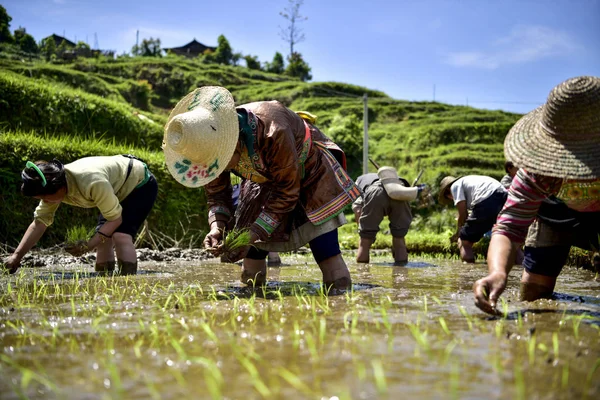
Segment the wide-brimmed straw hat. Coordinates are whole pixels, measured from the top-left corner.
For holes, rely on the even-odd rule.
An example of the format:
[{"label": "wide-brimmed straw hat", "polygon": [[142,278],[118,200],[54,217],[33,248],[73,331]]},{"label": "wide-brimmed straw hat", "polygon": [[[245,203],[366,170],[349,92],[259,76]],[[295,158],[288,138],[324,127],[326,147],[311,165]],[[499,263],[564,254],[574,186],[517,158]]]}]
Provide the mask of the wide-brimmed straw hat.
[{"label": "wide-brimmed straw hat", "polygon": [[570,79],[552,89],[545,104],[521,118],[511,129],[505,139],[504,150],[506,158],[512,160],[515,165],[531,172],[547,176],[571,179],[596,179],[600,177],[600,77],[583,76]]},{"label": "wide-brimmed straw hat", "polygon": [[177,181],[188,187],[201,187],[216,179],[225,169],[233,156],[239,137],[239,126],[233,98],[229,91],[222,87],[209,86],[199,88],[190,93],[180,100],[170,114],[165,128],[162,146],[168,170]]},{"label": "wide-brimmed straw hat", "polygon": [[388,166],[379,167],[377,174],[384,189],[390,198],[398,200],[415,200],[417,192],[415,187],[413,191],[409,189],[410,185],[405,179],[399,177],[396,170],[392,167]]},{"label": "wide-brimmed straw hat", "polygon": [[438,195],[438,203],[445,205],[451,204],[453,202],[449,199],[444,195],[448,188],[450,188],[453,183],[457,181],[461,177],[445,176],[440,183],[440,187]]}]

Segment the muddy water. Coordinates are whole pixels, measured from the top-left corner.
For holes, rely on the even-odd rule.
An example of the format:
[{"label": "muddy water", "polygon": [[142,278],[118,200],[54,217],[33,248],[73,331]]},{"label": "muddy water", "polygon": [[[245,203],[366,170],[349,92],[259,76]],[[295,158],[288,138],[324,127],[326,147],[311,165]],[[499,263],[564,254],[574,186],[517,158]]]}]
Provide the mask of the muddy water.
[{"label": "muddy water", "polygon": [[356,287],[352,294],[326,298],[319,291],[320,272],[309,257],[284,256],[282,268],[269,268],[269,284],[266,291],[251,292],[238,284],[239,266],[213,262],[145,262],[134,278],[102,278],[90,273],[88,267],[76,265],[23,269],[18,276],[0,277],[0,399],[23,398],[219,398],[240,399],[278,398],[319,399],[475,398],[508,399],[600,398],[600,284],[588,270],[566,269],[559,279],[556,298],[528,303],[518,301],[519,267],[510,274],[503,317],[489,318],[473,306],[471,288],[474,281],[485,274],[485,265],[466,266],[452,260],[416,259],[406,267],[393,267],[381,255],[367,265],[349,264]]}]

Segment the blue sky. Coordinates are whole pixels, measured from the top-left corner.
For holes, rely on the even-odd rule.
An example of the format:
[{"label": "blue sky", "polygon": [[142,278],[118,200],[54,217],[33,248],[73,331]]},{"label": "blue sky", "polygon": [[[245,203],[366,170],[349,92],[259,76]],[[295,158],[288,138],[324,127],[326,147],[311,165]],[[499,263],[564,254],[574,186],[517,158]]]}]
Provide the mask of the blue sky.
[{"label": "blue sky", "polygon": [[[524,113],[544,102],[551,88],[567,78],[579,75],[600,75],[600,0],[305,0],[300,12],[309,18],[300,24],[306,40],[295,46],[312,68],[313,81],[336,81],[360,85],[380,90],[397,99],[416,100],[432,100],[435,91],[435,100],[453,104],[468,104],[479,108],[501,109]],[[86,40],[93,46],[96,32],[100,48],[128,52],[135,43],[136,30],[140,30],[140,37],[160,37],[163,47],[181,46],[193,38],[215,47],[218,35],[224,34],[236,52],[258,56],[261,61],[270,61],[277,50],[286,56],[289,46],[278,36],[279,28],[287,23],[279,14],[288,4],[287,0],[223,1],[81,0],[2,0],[2,4],[13,18],[11,29],[23,26],[38,40],[53,33],[66,34],[68,39]]]}]

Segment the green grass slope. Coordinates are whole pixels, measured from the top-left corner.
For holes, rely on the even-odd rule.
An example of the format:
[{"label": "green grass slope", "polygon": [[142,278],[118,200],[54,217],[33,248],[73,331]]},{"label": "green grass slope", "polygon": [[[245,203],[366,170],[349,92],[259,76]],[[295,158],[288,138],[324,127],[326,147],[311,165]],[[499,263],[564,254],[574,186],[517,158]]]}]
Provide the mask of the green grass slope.
[{"label": "green grass slope", "polygon": [[[428,182],[435,188],[444,175],[486,174],[499,178],[504,174],[502,144],[507,131],[520,115],[498,111],[489,111],[432,102],[412,102],[392,99],[383,92],[354,85],[335,82],[304,82],[284,76],[238,67],[207,64],[201,60],[171,56],[163,58],[84,59],[65,64],[21,59],[0,58],[0,142],[3,151],[10,156],[0,159],[0,175],[2,179],[3,218],[10,213],[19,216],[14,223],[0,225],[0,239],[14,242],[15,232],[24,230],[32,211],[32,203],[17,194],[18,175],[26,160],[58,157],[67,162],[86,155],[132,152],[150,160],[154,171],[164,171],[164,161],[160,146],[167,113],[180,98],[200,85],[223,85],[231,91],[238,104],[262,100],[278,100],[295,110],[308,111],[318,116],[317,125],[347,152],[352,175],[356,177],[362,169],[363,94],[368,94],[370,156],[380,164],[397,167],[402,175],[411,181],[421,168],[425,170],[422,182]],[[181,228],[179,213],[190,214],[192,209],[205,221],[205,204],[197,201],[194,207],[172,208],[163,216],[154,216],[153,224],[172,233]],[[201,190],[189,191],[181,189],[167,173],[160,173],[159,184],[169,188],[169,198],[160,201],[187,202],[189,192],[201,197]],[[417,230],[442,235],[452,227],[452,222],[443,217],[443,223],[424,223]],[[442,221],[429,211],[418,211],[421,220]],[[196,223],[195,228],[204,229],[202,223]],[[140,117],[149,117],[154,123]]]}]

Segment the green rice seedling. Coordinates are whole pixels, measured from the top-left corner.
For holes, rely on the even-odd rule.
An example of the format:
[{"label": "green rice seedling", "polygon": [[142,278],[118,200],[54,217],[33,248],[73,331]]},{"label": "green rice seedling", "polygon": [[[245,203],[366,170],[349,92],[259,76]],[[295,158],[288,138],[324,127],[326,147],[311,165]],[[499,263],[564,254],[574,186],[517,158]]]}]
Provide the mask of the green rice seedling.
[{"label": "green rice seedling", "polygon": [[240,249],[251,244],[251,233],[249,229],[233,229],[228,231],[223,241],[222,250],[226,253],[235,251]]},{"label": "green rice seedling", "polygon": [[467,323],[470,331],[471,329],[472,331],[473,327],[472,316],[471,315],[467,313],[466,309],[462,306],[459,306],[459,312],[464,316],[467,321]]},{"label": "green rice seedling", "polygon": [[287,369],[282,366],[278,371],[278,375],[282,378],[298,391],[302,392],[305,396],[309,397],[313,397],[312,391],[299,377]]},{"label": "green rice seedling", "polygon": [[387,384],[385,373],[381,360],[373,360],[371,364],[373,369],[373,373],[377,390],[380,394],[384,394],[388,391]]},{"label": "green rice seedling", "polygon": [[93,235],[94,229],[87,228],[83,225],[76,225],[67,229],[65,238],[66,246],[71,245],[76,243],[80,241],[85,241],[89,239]]},{"label": "green rice seedling", "polygon": [[553,349],[554,356],[557,360],[559,357],[559,346],[558,333],[556,332],[555,331],[552,335]]},{"label": "green rice seedling", "polygon": [[319,321],[319,342],[321,346],[325,345],[326,334],[327,330],[327,323],[325,318],[320,318]]},{"label": "green rice seedling", "polygon": [[516,398],[520,400],[526,399],[526,395],[525,380],[522,367],[516,362],[514,369],[514,374],[516,394]]},{"label": "green rice seedling", "polygon": [[415,349],[415,352],[418,352],[418,349],[421,348],[427,352],[429,352],[430,348],[429,342],[427,338],[427,330],[421,331],[418,324],[407,323],[408,326],[411,333],[416,341],[418,345]]},{"label": "green rice seedling", "polygon": [[592,382],[594,374],[600,367],[600,358],[597,358],[596,361],[593,366],[588,373],[586,379],[586,388],[585,392],[587,393],[589,387]]},{"label": "green rice seedling", "polygon": [[561,380],[561,386],[563,390],[567,388],[568,387],[569,375],[569,365],[567,362],[564,366],[563,364]]},{"label": "green rice seedling", "polygon": [[497,338],[500,338],[503,333],[504,329],[504,320],[500,320],[502,321],[497,321],[495,325],[495,333]]},{"label": "green rice seedling", "polygon": [[451,333],[448,327],[444,318],[443,317],[439,317],[438,319],[441,326],[446,335],[451,335]]},{"label": "green rice seedling", "polygon": [[529,339],[527,343],[527,348],[529,364],[533,365],[535,361],[536,339],[536,335],[532,335]]},{"label": "green rice seedling", "polygon": [[246,370],[250,374],[252,383],[257,392],[264,397],[270,397],[272,393],[268,386],[264,383],[260,374],[257,368],[247,356],[238,351],[236,353],[236,357],[238,361]]}]

